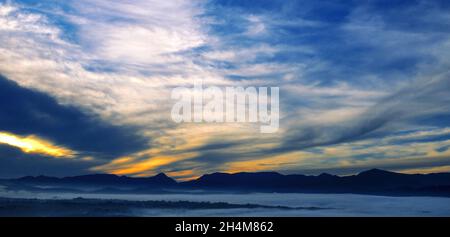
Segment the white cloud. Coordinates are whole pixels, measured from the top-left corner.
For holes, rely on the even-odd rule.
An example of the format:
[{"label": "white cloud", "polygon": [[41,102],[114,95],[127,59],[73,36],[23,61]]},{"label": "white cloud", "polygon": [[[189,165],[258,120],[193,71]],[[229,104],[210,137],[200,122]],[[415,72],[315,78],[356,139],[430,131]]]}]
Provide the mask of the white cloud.
[{"label": "white cloud", "polygon": [[[91,113],[95,113],[114,124],[128,124],[141,126],[141,133],[149,137],[149,142],[158,142],[153,138],[164,136],[168,128],[173,129],[174,125],[170,119],[170,89],[175,86],[190,85],[196,80],[202,79],[205,84],[228,84],[229,82],[216,73],[193,63],[193,56],[183,55],[183,51],[189,50],[204,43],[207,37],[200,31],[201,25],[195,18],[197,4],[190,6],[188,1],[169,2],[141,1],[126,4],[121,1],[92,1],[84,3],[95,5],[90,8],[78,1],[74,5],[78,11],[69,13],[59,12],[49,16],[25,10],[26,6],[15,4],[0,4],[0,73],[26,87],[36,89],[54,96],[60,103],[75,105]],[[48,17],[63,17],[74,24],[76,31],[70,33],[76,36],[76,41],[66,41],[65,29],[52,24]],[[90,70],[86,67],[95,67],[97,63],[101,66],[112,70]],[[138,8],[135,4],[141,4]]]},{"label": "white cloud", "polygon": [[238,48],[240,47],[226,49],[222,50],[214,50],[205,52],[202,56],[207,60],[214,60],[230,62],[235,63],[241,63],[250,62],[256,59],[261,56],[272,56],[280,50],[277,48],[266,44],[262,44],[247,48]]},{"label": "white cloud", "polygon": [[[78,12],[64,13],[58,12],[56,17],[64,17],[76,26],[77,43],[64,41],[64,30],[53,25],[45,15],[26,11],[26,6],[6,4],[0,5],[0,62],[0,72],[22,85],[46,92],[58,98],[59,102],[75,104],[115,122],[139,122],[148,125],[160,114],[161,105],[168,104],[169,94],[168,88],[182,84],[189,84],[198,79],[219,83],[223,80],[212,73],[192,63],[192,59],[179,54],[183,51],[202,45],[204,37],[195,18],[197,4],[190,5],[189,1],[179,1],[167,3],[156,1],[125,2],[121,1],[78,1],[73,5]],[[103,66],[112,68],[116,73],[105,71],[90,71],[85,67],[94,65],[100,60]],[[154,75],[142,72],[148,72],[159,72]]]},{"label": "white cloud", "polygon": [[79,24],[81,43],[92,51],[95,56],[103,60],[109,60],[123,64],[137,64],[145,65],[181,62],[186,59],[175,54],[203,45],[207,40],[201,29],[202,22],[196,16],[201,13],[200,3],[195,4],[190,1],[180,0],[167,2],[155,1],[77,1],[74,5],[80,13],[85,23]]},{"label": "white cloud", "polygon": [[249,22],[250,23],[247,30],[246,34],[250,36],[257,36],[265,33],[266,31],[266,26],[263,20],[259,17],[254,15],[250,15],[247,19]]}]

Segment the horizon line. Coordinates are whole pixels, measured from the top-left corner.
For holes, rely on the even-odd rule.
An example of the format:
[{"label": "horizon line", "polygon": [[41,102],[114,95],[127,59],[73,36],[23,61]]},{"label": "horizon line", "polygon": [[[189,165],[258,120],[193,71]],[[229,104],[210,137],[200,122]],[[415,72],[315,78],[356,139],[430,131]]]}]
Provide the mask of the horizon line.
[{"label": "horizon line", "polygon": [[205,173],[197,177],[190,179],[185,180],[181,180],[172,177],[168,175],[164,172],[161,172],[151,176],[138,176],[120,175],[108,173],[94,173],[77,175],[67,176],[52,176],[40,174],[41,175],[25,175],[16,177],[4,178],[0,178],[0,179],[7,180],[22,179],[20,178],[31,177],[35,178],[39,177],[56,178],[60,179],[67,178],[84,176],[103,175],[109,175],[119,177],[124,177],[136,179],[143,178],[141,179],[147,178],[151,178],[156,177],[160,175],[163,175],[177,182],[178,183],[183,182],[187,182],[197,180],[202,177],[207,175],[220,174],[232,175],[241,174],[249,174],[274,173],[285,176],[296,175],[300,175],[314,177],[318,177],[322,175],[328,175],[340,177],[345,177],[358,175],[366,172],[373,171],[381,171],[391,173],[401,174],[406,175],[420,175],[441,174],[450,173],[450,171],[444,172],[415,173],[406,173],[384,169],[376,168],[367,169],[351,174],[342,175],[327,173],[329,172],[323,172],[319,174],[313,175],[302,174],[300,173],[284,174],[277,171],[263,171],[249,172],[245,171],[241,172],[221,172]]}]

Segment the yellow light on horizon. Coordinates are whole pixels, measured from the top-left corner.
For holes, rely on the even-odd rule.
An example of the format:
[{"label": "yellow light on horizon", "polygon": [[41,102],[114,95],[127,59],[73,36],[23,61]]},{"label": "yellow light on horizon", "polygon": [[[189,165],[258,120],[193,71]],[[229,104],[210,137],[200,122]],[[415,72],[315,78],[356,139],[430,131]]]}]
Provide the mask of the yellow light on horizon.
[{"label": "yellow light on horizon", "polygon": [[[131,156],[119,158],[114,160],[109,163],[91,168],[92,171],[99,171],[112,174],[119,175],[129,175],[139,177],[145,176],[152,175],[154,170],[158,168],[178,161],[191,159],[197,156],[198,154],[194,152],[189,152],[170,156],[165,155],[161,155],[149,156],[147,159],[141,160],[136,159]],[[138,157],[143,154],[134,154],[134,157]]]},{"label": "yellow light on horizon", "polygon": [[59,158],[72,158],[75,154],[75,152],[69,149],[54,145],[50,142],[32,135],[23,137],[24,136],[19,136],[11,133],[5,132],[0,132],[0,144],[5,144],[11,146],[16,147],[20,149],[26,153],[30,153],[46,155]]}]

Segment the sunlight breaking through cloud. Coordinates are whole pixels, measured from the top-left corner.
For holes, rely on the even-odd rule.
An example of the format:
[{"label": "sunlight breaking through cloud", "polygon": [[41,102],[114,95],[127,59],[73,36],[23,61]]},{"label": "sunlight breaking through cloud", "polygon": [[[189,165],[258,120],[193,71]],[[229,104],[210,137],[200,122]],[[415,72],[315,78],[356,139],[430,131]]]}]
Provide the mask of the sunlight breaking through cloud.
[{"label": "sunlight breaking through cloud", "polygon": [[32,135],[24,137],[5,132],[0,132],[0,144],[5,144],[10,146],[19,148],[21,150],[26,153],[31,153],[44,155],[59,158],[74,158],[75,152],[67,148],[62,147],[54,145],[50,142]]}]

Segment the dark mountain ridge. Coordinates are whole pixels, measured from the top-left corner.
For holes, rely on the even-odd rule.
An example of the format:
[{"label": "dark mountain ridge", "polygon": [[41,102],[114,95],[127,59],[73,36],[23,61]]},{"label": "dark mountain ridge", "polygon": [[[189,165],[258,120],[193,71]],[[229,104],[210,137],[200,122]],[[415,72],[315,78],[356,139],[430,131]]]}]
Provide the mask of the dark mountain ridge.
[{"label": "dark mountain ridge", "polygon": [[46,185],[60,188],[75,187],[79,186],[95,188],[99,190],[115,190],[120,193],[124,187],[128,192],[135,193],[155,192],[155,189],[161,190],[168,189],[185,191],[196,190],[228,192],[238,191],[251,192],[281,192],[304,193],[352,193],[386,195],[417,195],[450,196],[450,173],[416,174],[406,174],[377,169],[371,169],[355,175],[345,176],[338,176],[324,173],[317,176],[310,176],[298,174],[286,175],[275,172],[267,172],[249,173],[245,172],[232,174],[226,173],[218,173],[206,174],[197,179],[183,182],[177,182],[163,173],[150,177],[136,177],[119,176],[111,174],[96,174],[59,178],[44,176],[28,176],[16,179],[2,180],[2,183],[7,183],[11,186],[29,186],[33,187]]},{"label": "dark mountain ridge", "polygon": [[178,184],[174,179],[170,178],[163,173],[157,175],[152,177],[136,177],[120,176],[112,174],[96,174],[76,176],[59,178],[54,177],[42,176],[26,176],[21,178],[15,179],[10,179],[9,181],[22,183],[33,184],[49,184],[47,185],[55,184],[78,185],[85,185],[89,186],[102,185],[110,185],[114,186],[116,185],[120,186],[127,185],[152,186],[172,186]]}]

